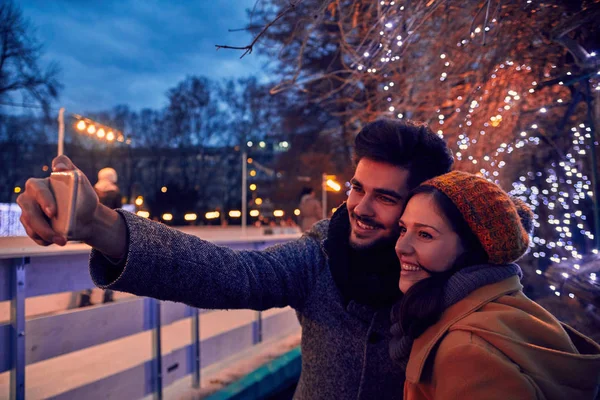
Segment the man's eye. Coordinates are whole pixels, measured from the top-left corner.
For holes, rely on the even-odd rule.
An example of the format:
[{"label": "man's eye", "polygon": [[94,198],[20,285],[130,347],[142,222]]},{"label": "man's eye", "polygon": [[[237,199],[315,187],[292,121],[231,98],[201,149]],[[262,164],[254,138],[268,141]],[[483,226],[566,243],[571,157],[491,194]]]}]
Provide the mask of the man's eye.
[{"label": "man's eye", "polygon": [[362,192],[362,188],[357,186],[352,186],[352,191],[359,192],[359,193]]}]

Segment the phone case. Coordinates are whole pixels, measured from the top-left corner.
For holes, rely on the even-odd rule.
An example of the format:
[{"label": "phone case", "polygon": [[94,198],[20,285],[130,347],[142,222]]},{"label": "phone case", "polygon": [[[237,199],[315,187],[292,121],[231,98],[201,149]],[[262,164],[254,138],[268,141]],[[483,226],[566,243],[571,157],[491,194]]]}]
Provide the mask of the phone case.
[{"label": "phone case", "polygon": [[64,236],[68,240],[72,240],[76,239],[76,226],[75,211],[78,198],[79,184],[79,171],[73,170],[74,171],[57,172],[53,172],[50,177],[50,186],[56,200],[57,208],[56,216],[51,219],[51,225],[54,231]]}]

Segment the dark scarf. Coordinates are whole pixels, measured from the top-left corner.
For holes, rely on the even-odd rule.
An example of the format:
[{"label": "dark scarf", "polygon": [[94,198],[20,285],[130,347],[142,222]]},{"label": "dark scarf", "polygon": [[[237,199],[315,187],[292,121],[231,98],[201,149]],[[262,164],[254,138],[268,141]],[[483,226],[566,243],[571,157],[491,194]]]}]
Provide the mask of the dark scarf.
[{"label": "dark scarf", "polygon": [[329,259],[329,263],[332,275],[346,305],[352,300],[376,308],[380,308],[392,305],[401,295],[398,287],[400,270],[400,265],[394,249],[393,243],[383,243],[364,250],[355,250],[349,245],[350,225],[347,207],[343,203],[331,218],[324,246]]},{"label": "dark scarf", "polygon": [[[466,297],[472,292],[481,287],[502,281],[516,275],[522,278],[522,272],[520,268],[517,264],[499,265],[486,265],[468,266],[451,275],[444,286],[443,293],[442,306],[444,310]],[[395,361],[404,369],[406,369],[414,338],[404,334],[396,313],[392,311],[392,325],[390,330],[393,336],[390,342],[390,356]],[[400,306],[399,302],[398,304],[394,305],[394,309]]]}]

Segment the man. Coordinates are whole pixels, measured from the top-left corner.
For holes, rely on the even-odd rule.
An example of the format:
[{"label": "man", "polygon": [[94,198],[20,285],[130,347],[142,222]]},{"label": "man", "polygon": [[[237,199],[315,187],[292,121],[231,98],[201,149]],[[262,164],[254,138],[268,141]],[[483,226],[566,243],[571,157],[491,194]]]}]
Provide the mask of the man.
[{"label": "man", "polygon": [[[93,247],[90,263],[91,277],[98,286],[166,300],[177,301],[204,308],[248,308],[258,310],[288,306],[295,308],[302,328],[302,371],[295,395],[299,399],[402,399],[404,373],[399,366],[393,364],[388,354],[390,308],[398,296],[399,264],[394,251],[394,244],[398,236],[398,222],[409,190],[428,178],[450,171],[453,159],[443,140],[425,127],[399,121],[381,120],[366,125],[357,136],[355,142],[355,160],[357,164],[348,201],[335,212],[330,221],[321,221],[299,239],[261,251],[233,251],[123,211],[114,211],[99,205],[92,188],[84,182],[83,189],[88,193],[77,211],[84,241]],[[53,243],[64,245],[67,240],[56,235],[48,225],[42,213],[51,216],[56,212],[56,206],[45,179],[30,179],[18,201],[23,211],[22,221],[29,236],[42,246]],[[53,170],[67,170],[75,168],[67,157],[54,159]]]}]

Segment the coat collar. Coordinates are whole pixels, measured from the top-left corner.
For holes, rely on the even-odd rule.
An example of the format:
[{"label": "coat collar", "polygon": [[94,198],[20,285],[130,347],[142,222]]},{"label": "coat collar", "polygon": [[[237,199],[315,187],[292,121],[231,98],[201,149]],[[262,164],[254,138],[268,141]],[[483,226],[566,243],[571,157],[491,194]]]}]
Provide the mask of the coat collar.
[{"label": "coat collar", "polygon": [[523,289],[518,276],[514,276],[497,283],[484,286],[474,291],[465,298],[447,309],[442,315],[439,321],[435,324],[431,326],[420,336],[414,341],[406,371],[406,380],[412,383],[419,383],[426,362],[432,351],[453,324],[479,309],[486,304],[491,302],[507,294]]}]

